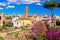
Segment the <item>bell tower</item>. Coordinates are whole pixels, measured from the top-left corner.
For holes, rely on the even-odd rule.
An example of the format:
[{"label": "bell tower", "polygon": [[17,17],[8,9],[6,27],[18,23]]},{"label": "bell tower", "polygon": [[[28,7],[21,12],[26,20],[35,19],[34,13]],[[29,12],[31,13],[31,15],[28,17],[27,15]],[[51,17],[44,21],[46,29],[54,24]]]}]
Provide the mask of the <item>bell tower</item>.
[{"label": "bell tower", "polygon": [[28,15],[28,6],[26,6],[25,9],[25,16],[27,19]]}]

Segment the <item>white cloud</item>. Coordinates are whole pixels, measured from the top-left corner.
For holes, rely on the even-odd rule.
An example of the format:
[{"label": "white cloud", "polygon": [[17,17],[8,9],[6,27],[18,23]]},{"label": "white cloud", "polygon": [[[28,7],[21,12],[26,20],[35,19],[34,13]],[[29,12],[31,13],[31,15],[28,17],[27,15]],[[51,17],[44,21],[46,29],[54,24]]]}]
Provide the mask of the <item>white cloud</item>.
[{"label": "white cloud", "polygon": [[12,3],[13,2],[17,2],[17,0],[7,0],[7,1]]},{"label": "white cloud", "polygon": [[36,3],[36,5],[41,5],[41,3]]},{"label": "white cloud", "polygon": [[6,3],[4,2],[0,2],[0,6],[6,6]]},{"label": "white cloud", "polygon": [[10,3],[16,4],[20,4],[20,1],[22,0],[7,0],[8,4],[12,4]]},{"label": "white cloud", "polygon": [[40,2],[44,3],[46,1],[50,1],[48,0],[7,0],[8,4],[12,4],[10,3],[17,4],[30,4]]},{"label": "white cloud", "polygon": [[32,4],[33,3],[40,2],[40,0],[22,0],[22,3]]},{"label": "white cloud", "polygon": [[[12,4],[20,4],[18,5],[23,4],[28,4],[37,3],[37,5],[42,5],[40,4],[45,2],[46,1],[50,1],[48,0],[8,0],[4,2],[0,2],[0,6],[6,6]],[[12,8],[14,8],[13,6]],[[9,6],[8,7],[9,9]]]},{"label": "white cloud", "polygon": [[40,0],[7,0],[8,3],[11,4],[9,3],[20,4],[31,4],[36,2],[40,2]]},{"label": "white cloud", "polygon": [[51,0],[47,0],[49,1]]},{"label": "white cloud", "polygon": [[42,1],[43,4],[45,1]]},{"label": "white cloud", "polygon": [[10,5],[5,8],[15,8],[15,6],[10,6]]},{"label": "white cloud", "polygon": [[0,10],[3,10],[2,6],[1,8],[0,6]]}]

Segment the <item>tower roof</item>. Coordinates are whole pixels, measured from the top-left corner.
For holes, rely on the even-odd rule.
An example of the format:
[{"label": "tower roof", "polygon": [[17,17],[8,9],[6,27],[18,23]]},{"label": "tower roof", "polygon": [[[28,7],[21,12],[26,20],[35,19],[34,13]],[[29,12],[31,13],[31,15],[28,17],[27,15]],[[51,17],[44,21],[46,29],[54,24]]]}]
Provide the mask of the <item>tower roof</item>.
[{"label": "tower roof", "polygon": [[28,8],[28,6],[25,7]]}]

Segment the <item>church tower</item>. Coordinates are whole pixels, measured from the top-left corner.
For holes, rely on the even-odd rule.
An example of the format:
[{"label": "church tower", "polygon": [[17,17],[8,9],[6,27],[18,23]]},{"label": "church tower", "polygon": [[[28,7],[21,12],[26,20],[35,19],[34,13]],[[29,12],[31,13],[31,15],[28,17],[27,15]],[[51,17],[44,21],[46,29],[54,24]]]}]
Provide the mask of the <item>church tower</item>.
[{"label": "church tower", "polygon": [[26,6],[25,9],[25,16],[27,19],[28,15],[28,6]]}]

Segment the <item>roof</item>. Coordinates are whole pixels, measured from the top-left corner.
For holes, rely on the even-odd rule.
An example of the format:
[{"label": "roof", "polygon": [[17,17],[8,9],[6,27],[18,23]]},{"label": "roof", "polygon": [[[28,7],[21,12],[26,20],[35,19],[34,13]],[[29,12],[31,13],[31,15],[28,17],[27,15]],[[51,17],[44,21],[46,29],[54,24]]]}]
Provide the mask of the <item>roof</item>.
[{"label": "roof", "polygon": [[32,20],[28,17],[29,18],[24,18],[20,17],[20,20]]}]

